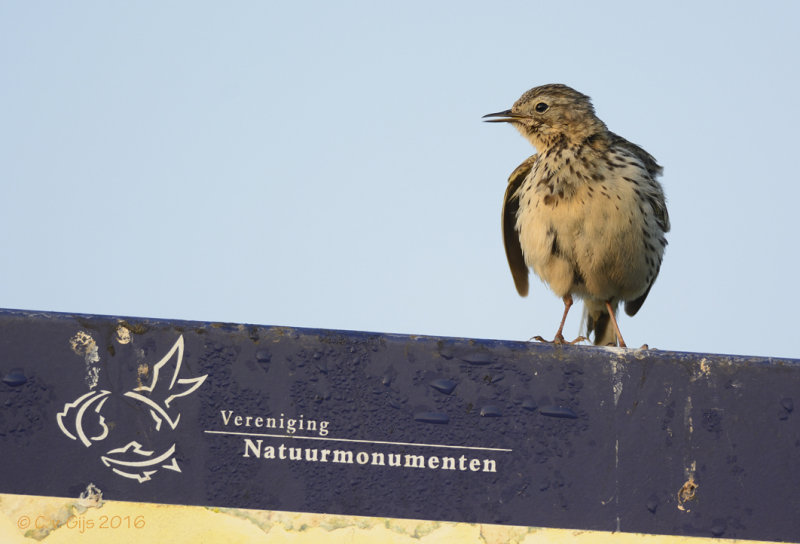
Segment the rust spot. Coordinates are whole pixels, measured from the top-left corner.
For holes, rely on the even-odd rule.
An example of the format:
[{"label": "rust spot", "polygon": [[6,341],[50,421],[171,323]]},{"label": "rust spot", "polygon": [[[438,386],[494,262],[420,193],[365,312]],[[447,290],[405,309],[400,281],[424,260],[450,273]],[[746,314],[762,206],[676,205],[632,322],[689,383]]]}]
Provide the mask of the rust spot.
[{"label": "rust spot", "polygon": [[688,510],[682,506],[687,502],[694,500],[696,495],[696,491],[699,486],[694,480],[692,476],[686,481],[678,492],[677,496],[678,502],[678,508],[682,510]]},{"label": "rust spot", "polygon": [[137,382],[139,387],[143,387],[145,384],[142,382],[149,377],[150,372],[150,368],[148,364],[144,363],[138,366],[137,371]]},{"label": "rust spot", "polygon": [[146,325],[142,324],[134,324],[127,322],[129,321],[121,320],[118,326],[127,329],[131,333],[140,335],[146,333],[150,327]]}]

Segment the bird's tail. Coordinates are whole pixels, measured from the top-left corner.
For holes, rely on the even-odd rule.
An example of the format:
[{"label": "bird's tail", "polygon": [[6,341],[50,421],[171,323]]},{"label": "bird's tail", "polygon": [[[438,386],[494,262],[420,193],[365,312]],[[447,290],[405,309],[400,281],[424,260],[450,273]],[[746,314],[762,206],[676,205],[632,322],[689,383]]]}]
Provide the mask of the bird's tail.
[{"label": "bird's tail", "polygon": [[[614,346],[618,346],[618,340],[605,303],[597,301],[585,300],[584,309],[584,321],[586,325],[586,336],[592,338],[595,345],[606,346],[610,345]],[[612,307],[616,310],[617,304],[612,302]]]}]

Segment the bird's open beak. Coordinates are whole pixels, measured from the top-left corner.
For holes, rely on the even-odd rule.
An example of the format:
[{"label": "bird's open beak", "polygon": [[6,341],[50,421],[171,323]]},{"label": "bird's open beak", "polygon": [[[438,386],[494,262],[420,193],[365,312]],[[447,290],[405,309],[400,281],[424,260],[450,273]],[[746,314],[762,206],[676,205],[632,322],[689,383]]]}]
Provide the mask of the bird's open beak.
[{"label": "bird's open beak", "polygon": [[[487,122],[513,122],[525,116],[514,113],[509,109],[504,111],[493,113],[488,114],[481,117]],[[495,119],[486,119],[488,118],[497,118]]]}]

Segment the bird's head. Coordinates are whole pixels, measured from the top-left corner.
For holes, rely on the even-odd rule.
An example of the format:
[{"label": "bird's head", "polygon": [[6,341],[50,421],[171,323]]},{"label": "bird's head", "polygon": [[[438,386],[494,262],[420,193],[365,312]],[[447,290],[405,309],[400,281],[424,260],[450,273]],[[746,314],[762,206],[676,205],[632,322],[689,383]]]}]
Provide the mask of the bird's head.
[{"label": "bird's head", "polygon": [[607,130],[604,123],[597,118],[589,97],[563,84],[548,84],[531,89],[523,94],[509,110],[484,115],[487,122],[505,122],[510,123],[541,152],[559,141],[566,140],[573,143],[579,143],[596,133]]}]

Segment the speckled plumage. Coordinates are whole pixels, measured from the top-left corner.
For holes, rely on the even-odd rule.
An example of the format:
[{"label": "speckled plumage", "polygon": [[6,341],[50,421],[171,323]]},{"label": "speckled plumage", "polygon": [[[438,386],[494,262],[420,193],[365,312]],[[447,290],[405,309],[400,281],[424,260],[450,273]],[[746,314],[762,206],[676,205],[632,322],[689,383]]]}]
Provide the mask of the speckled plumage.
[{"label": "speckled plumage", "polygon": [[615,313],[620,301],[624,301],[626,313],[633,316],[644,302],[658,274],[667,242],[664,235],[670,228],[663,190],[657,179],[662,170],[653,157],[640,147],[609,131],[604,123],[597,118],[589,98],[565,85],[551,84],[528,90],[509,110],[487,115],[490,121],[512,123],[539,152],[524,161],[510,176],[503,207],[503,229],[506,252],[517,290],[522,297],[528,294],[528,267],[565,301],[565,310],[555,341],[563,342],[562,328],[574,295],[585,301],[588,333],[593,334],[595,344],[625,344],[616,325]]}]

